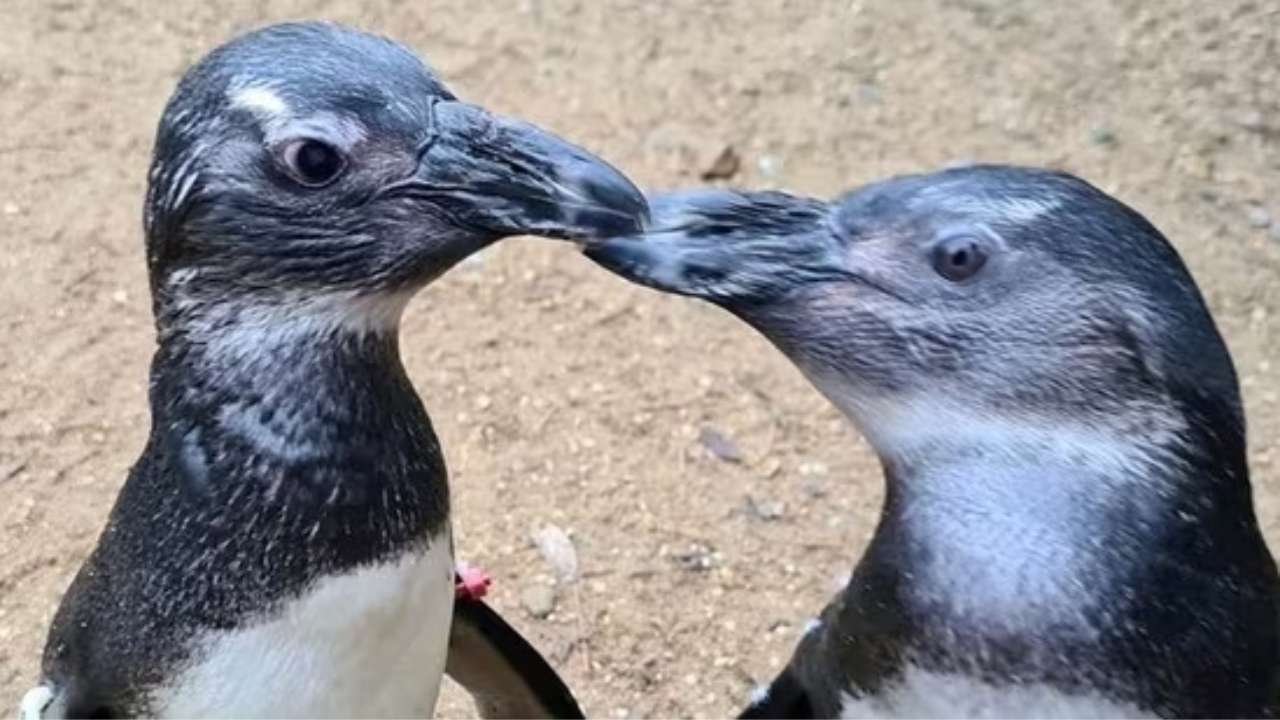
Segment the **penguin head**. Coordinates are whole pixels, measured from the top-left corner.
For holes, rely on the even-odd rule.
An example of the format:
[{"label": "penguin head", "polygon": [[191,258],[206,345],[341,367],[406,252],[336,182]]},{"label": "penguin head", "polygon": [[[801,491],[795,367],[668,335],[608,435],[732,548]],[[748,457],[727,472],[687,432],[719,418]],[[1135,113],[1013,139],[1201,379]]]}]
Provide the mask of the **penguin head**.
[{"label": "penguin head", "polygon": [[458,99],[409,49],[381,37],[327,22],[299,22],[268,26],[231,40],[199,61],[180,82],[158,123],[145,216],[150,275],[160,300],[193,303],[226,296],[358,297],[376,305],[379,297],[422,286],[467,255],[500,238],[515,235],[585,238],[636,231],[647,209],[642,194],[617,170],[582,148],[530,124],[495,115]]},{"label": "penguin head", "polygon": [[1029,428],[1105,433],[1154,425],[1175,432],[1183,420],[1177,405],[1216,403],[1212,416],[1240,428],[1239,393],[1230,356],[1189,273],[1168,240],[1137,212],[1077,177],[1051,170],[1003,166],[970,166],[876,182],[829,202],[782,193],[700,189],[654,194],[650,233],[592,244],[584,251],[598,263],[631,280],[656,289],[707,300],[740,317],[778,346],[831,400],[849,415],[884,457],[948,435],[1002,435],[977,441],[1014,441]]}]

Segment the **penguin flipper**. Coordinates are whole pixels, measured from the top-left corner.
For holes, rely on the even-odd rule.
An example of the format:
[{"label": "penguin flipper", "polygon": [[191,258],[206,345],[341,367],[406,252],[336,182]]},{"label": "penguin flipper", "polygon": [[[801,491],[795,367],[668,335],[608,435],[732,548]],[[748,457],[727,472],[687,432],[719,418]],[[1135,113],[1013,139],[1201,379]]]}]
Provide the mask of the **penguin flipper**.
[{"label": "penguin flipper", "polygon": [[[584,720],[585,715],[568,687],[537,649],[495,611],[475,594],[460,592],[455,602],[446,669],[446,674],[472,696],[481,717],[490,720],[524,718],[543,718],[559,720]],[[465,582],[459,577],[460,586]]]}]

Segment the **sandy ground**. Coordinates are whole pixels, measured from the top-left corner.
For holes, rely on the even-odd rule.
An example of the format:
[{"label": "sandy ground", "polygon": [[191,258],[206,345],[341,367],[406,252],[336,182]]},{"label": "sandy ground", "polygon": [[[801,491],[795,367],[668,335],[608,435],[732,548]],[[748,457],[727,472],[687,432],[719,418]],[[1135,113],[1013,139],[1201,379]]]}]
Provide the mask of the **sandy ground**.
[{"label": "sandy ground", "polygon": [[[151,135],[162,104],[186,65],[234,32],[273,19],[324,16],[388,33],[418,48],[464,96],[571,135],[652,185],[693,184],[731,146],[742,160],[734,184],[830,194],[883,175],[973,159],[1049,164],[1079,172],[1147,213],[1183,250],[1233,348],[1246,393],[1259,512],[1272,538],[1280,527],[1280,102],[1280,12],[1263,2],[1076,2],[1073,9],[1025,0],[800,1],[503,0],[487,3],[330,0],[159,4],[132,0],[6,0],[0,8],[0,503],[0,705],[12,708],[36,672],[43,634],[56,600],[91,545],[147,427],[146,366],[152,345],[140,236],[140,202]],[[629,286],[593,267],[567,246],[520,238],[449,275],[412,304],[405,331],[406,362],[439,427],[452,469],[460,548],[497,575],[492,599],[553,658],[593,716],[724,716],[784,660],[806,615],[819,607],[868,536],[881,493],[879,474],[863,443],[771,347],[722,312]],[[529,541],[530,529],[552,524],[572,533],[584,577],[558,590],[554,613],[537,619],[524,606],[554,574]],[[737,446],[740,462],[718,460],[699,439],[709,428]],[[443,711],[469,715],[471,707],[451,694]]]}]

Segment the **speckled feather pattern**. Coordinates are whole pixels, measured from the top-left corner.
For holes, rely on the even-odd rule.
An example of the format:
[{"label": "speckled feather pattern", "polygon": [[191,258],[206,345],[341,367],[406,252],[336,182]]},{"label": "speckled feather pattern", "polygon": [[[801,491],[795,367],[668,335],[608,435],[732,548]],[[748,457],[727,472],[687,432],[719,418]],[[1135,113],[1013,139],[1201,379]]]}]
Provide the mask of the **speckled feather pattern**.
[{"label": "speckled feather pattern", "polygon": [[393,340],[373,335],[364,338],[316,336],[271,349],[273,359],[241,367],[201,353],[198,345],[173,342],[161,350],[151,389],[155,424],[145,452],[130,474],[98,547],[77,578],[51,633],[46,668],[54,679],[75,672],[87,686],[126,688],[146,686],[186,659],[193,633],[202,628],[230,629],[273,612],[325,575],[386,560],[425,545],[447,527],[448,501],[445,466],[431,425],[396,357]]}]

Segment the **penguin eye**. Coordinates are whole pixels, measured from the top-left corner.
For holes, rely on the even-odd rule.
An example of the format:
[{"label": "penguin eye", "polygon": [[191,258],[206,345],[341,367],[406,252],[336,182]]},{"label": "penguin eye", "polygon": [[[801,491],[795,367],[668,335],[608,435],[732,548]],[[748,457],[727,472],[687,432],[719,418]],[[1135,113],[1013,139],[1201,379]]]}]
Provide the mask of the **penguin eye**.
[{"label": "penguin eye", "polygon": [[941,276],[950,282],[961,282],[969,279],[978,273],[986,264],[989,252],[985,242],[980,237],[964,234],[944,238],[934,245],[929,256],[933,269]]},{"label": "penguin eye", "polygon": [[316,139],[305,138],[291,141],[286,144],[281,153],[281,159],[286,171],[292,179],[305,186],[315,188],[322,187],[334,181],[346,169],[347,161],[343,154],[333,145]]}]

